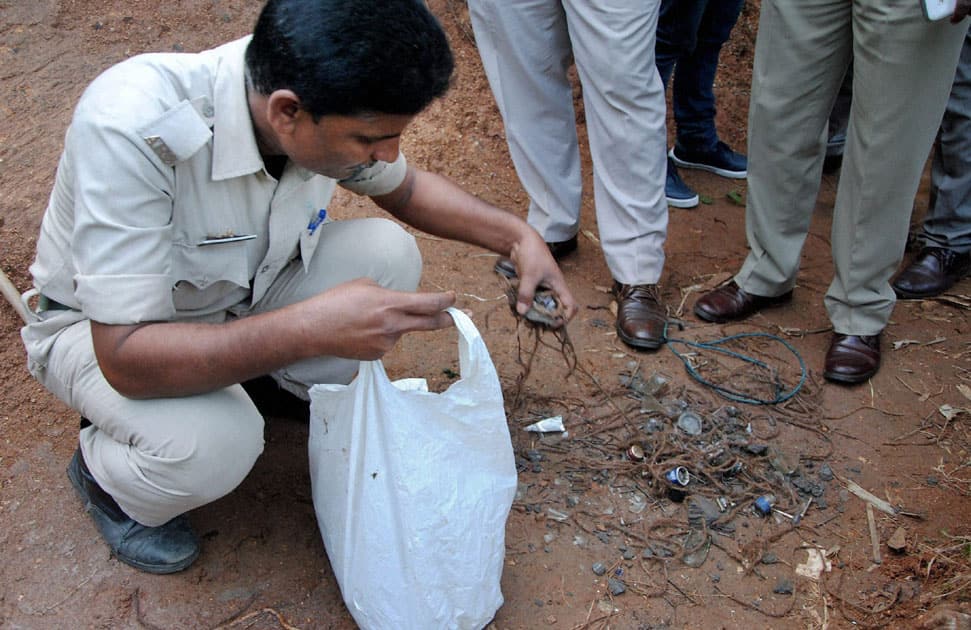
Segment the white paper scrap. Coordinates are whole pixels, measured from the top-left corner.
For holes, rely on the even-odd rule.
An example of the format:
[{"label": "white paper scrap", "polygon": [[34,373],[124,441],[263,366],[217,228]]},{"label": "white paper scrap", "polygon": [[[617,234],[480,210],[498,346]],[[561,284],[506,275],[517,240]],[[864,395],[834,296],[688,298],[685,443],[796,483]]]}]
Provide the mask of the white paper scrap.
[{"label": "white paper scrap", "polygon": [[561,432],[565,431],[562,416],[555,416],[543,419],[525,427],[526,431],[543,433],[550,432]]},{"label": "white paper scrap", "polygon": [[806,562],[796,566],[795,572],[799,575],[815,580],[819,579],[823,571],[830,572],[832,567],[831,562],[826,556],[825,550],[818,548],[806,548],[808,556]]}]

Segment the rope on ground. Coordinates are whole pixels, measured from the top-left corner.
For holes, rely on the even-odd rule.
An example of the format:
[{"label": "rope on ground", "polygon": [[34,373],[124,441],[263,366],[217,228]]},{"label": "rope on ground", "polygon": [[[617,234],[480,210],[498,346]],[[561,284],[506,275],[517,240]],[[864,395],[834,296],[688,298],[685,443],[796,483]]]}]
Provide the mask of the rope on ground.
[{"label": "rope on ground", "polygon": [[[741,333],[705,342],[700,342],[668,337],[666,346],[684,363],[687,374],[699,383],[711,389],[723,397],[733,401],[756,405],[772,405],[784,402],[794,397],[804,385],[808,375],[804,360],[795,348],[783,339],[775,335],[758,332],[754,333]],[[718,353],[758,367],[778,375],[778,371],[760,359],[723,347],[727,343],[749,338],[762,338],[777,342],[783,346],[797,359],[800,369],[800,377],[796,385],[787,390],[778,378],[774,379],[774,396],[770,398],[759,398],[706,379],[701,375],[686,355],[674,348],[675,344],[682,344],[691,348]]]}]

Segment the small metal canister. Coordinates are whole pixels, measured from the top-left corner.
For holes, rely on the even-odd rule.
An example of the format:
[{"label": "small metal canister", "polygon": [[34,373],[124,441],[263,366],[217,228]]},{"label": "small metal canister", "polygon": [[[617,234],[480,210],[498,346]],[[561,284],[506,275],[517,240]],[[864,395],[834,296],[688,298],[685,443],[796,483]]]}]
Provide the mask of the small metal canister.
[{"label": "small metal canister", "polygon": [[755,509],[763,516],[768,516],[772,511],[775,501],[775,497],[772,495],[764,495],[755,499],[754,504]]},{"label": "small metal canister", "polygon": [[670,470],[665,475],[665,479],[667,483],[667,495],[672,501],[679,502],[683,501],[686,495],[686,488],[690,482],[690,474],[686,467],[680,466]]}]

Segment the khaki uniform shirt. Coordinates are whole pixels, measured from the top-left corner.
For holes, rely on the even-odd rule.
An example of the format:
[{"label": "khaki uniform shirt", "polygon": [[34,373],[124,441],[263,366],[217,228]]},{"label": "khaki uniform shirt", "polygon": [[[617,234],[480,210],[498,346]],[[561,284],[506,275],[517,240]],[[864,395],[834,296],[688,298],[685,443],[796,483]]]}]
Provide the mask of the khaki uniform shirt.
[{"label": "khaki uniform shirt", "polygon": [[99,76],[83,94],[70,125],[38,243],[37,257],[31,269],[36,288],[48,298],[82,312],[85,317],[110,325],[181,319],[222,320],[230,307],[246,308],[260,299],[282,268],[298,256],[306,264],[313,254],[321,231],[308,227],[327,207],[337,183],[355,192],[372,196],[389,193],[403,182],[406,166],[403,154],[393,163],[378,162],[348,180],[338,182],[288,163],[279,181],[264,169],[249,112],[244,79],[245,38],[198,54],[143,54],[122,62]]}]

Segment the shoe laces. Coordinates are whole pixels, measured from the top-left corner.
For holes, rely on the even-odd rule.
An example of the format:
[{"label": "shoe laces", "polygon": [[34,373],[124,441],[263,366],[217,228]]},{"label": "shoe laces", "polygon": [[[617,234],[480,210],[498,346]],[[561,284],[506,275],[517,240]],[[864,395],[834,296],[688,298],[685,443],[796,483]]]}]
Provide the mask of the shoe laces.
[{"label": "shoe laces", "polygon": [[961,255],[953,249],[938,247],[926,247],[925,253],[938,259],[941,265],[945,269],[954,263],[955,261]]},{"label": "shoe laces", "polygon": [[617,283],[615,290],[615,295],[618,301],[629,299],[638,300],[649,300],[660,305],[660,290],[658,284],[642,284],[632,285]]}]

